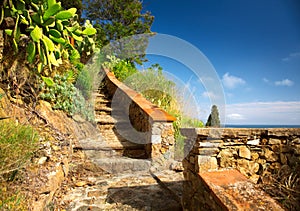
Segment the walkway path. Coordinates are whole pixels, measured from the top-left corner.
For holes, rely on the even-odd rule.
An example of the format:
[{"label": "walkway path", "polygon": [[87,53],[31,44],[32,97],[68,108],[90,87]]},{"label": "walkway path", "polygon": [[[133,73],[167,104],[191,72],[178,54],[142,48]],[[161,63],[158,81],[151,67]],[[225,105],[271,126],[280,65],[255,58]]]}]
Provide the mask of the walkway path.
[{"label": "walkway path", "polygon": [[57,210],[70,210],[74,211],[97,210],[182,210],[181,205],[181,199],[183,180],[182,172],[177,172],[169,170],[151,172],[151,161],[147,158],[143,146],[129,142],[120,136],[115,129],[116,120],[111,117],[112,110],[110,107],[111,103],[105,96],[105,91],[103,88],[97,95],[95,108],[96,120],[100,132],[100,136],[81,141],[75,145],[73,158],[70,164],[70,170],[68,178],[64,183],[61,189],[54,200]]}]

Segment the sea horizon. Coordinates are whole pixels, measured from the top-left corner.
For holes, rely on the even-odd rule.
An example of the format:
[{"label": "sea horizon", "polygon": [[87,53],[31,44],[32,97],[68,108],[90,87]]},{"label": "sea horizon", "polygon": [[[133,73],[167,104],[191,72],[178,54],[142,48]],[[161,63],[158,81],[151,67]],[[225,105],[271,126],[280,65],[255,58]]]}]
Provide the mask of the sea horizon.
[{"label": "sea horizon", "polygon": [[284,124],[280,125],[281,124],[276,125],[266,124],[225,124],[224,128],[300,128],[300,125],[288,125]]}]

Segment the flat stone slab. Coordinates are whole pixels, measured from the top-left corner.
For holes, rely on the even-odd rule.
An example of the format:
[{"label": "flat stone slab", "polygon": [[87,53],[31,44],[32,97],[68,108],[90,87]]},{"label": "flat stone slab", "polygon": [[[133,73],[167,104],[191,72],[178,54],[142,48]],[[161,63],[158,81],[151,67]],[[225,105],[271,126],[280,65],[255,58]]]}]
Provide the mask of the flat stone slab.
[{"label": "flat stone slab", "polygon": [[212,192],[217,202],[221,203],[221,206],[228,210],[279,210],[284,210],[279,204],[262,190],[256,187],[254,183],[249,180],[237,170],[221,170],[219,171],[205,172],[199,174],[204,182]]},{"label": "flat stone slab", "polygon": [[[122,210],[139,211],[144,210],[146,211],[151,210],[168,211],[168,210],[177,211],[182,210],[181,205],[174,198],[174,196],[167,191],[163,189],[149,173],[141,172],[140,173],[119,175],[103,175],[103,177],[94,178],[85,178],[89,182],[85,182],[92,185],[77,186],[70,189],[64,195],[61,201],[65,210],[74,211],[101,210]],[[172,178],[176,177],[172,172],[165,172],[164,177],[174,186],[182,184]]]},{"label": "flat stone slab", "polygon": [[101,168],[106,171],[113,174],[128,173],[143,171],[147,171],[149,170],[151,166],[151,162],[150,160],[142,159],[137,159],[122,157],[114,157],[116,158],[111,158],[95,159],[92,161],[96,164]]}]

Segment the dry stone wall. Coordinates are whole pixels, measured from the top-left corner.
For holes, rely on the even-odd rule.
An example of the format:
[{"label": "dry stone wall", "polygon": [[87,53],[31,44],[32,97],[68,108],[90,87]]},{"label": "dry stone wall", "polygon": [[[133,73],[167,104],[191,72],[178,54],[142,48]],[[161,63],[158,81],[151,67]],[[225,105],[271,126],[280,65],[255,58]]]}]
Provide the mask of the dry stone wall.
[{"label": "dry stone wall", "polygon": [[[164,111],[148,101],[138,93],[126,86],[115,78],[115,76],[108,70],[104,70],[106,75],[104,79],[107,90],[112,99],[112,110],[113,108],[112,116],[117,119],[119,114],[120,119],[124,124],[116,127],[122,134],[122,129],[127,126],[126,130],[128,134],[128,127],[132,127],[131,136],[125,136],[129,141],[133,139],[136,143],[144,144],[149,158],[158,162],[160,166],[169,165],[169,160],[174,157],[174,142],[175,144],[173,123],[176,119]],[[114,117],[114,110],[118,109],[122,110]]]},{"label": "dry stone wall", "polygon": [[[201,187],[207,191],[207,185],[203,185],[203,177],[201,180],[201,174],[205,172],[219,171],[226,169],[236,169],[242,174],[255,183],[266,180],[272,175],[277,174],[280,170],[289,171],[299,167],[300,163],[300,128],[255,129],[237,129],[227,128],[223,129],[203,128],[197,129],[182,129],[182,134],[186,137],[185,144],[185,153],[186,157],[183,161],[185,179],[187,180],[184,190],[184,201],[189,209],[193,210],[197,210],[197,204],[199,197],[206,202],[213,199],[211,198],[217,194],[211,192],[206,196],[206,200],[200,195],[204,192],[199,190]],[[233,176],[227,175],[224,178]],[[211,187],[215,187],[214,183]]]}]

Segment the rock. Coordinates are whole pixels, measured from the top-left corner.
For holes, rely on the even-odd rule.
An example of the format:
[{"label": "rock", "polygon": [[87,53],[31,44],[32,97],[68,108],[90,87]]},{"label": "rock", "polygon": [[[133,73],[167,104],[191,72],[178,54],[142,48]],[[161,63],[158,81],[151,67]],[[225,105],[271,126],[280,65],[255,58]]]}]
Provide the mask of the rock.
[{"label": "rock", "polygon": [[223,168],[231,167],[235,167],[236,166],[234,158],[234,154],[235,155],[237,154],[235,150],[231,149],[225,149],[223,150],[219,153],[217,157],[220,159],[220,166]]},{"label": "rock", "polygon": [[180,172],[184,170],[182,162],[175,162],[175,161],[171,164],[170,169],[174,171]]},{"label": "rock", "polygon": [[256,184],[257,184],[258,180],[259,182],[260,176],[256,174],[253,175],[248,178],[252,181]]},{"label": "rock", "polygon": [[243,146],[242,145],[239,149],[239,156],[243,158],[249,159],[250,161],[251,157],[251,151],[247,148],[249,147]]},{"label": "rock", "polygon": [[285,165],[286,163],[287,165],[287,158],[285,154],[284,153],[280,153],[280,160],[281,164]]},{"label": "rock", "polygon": [[220,143],[205,142],[200,142],[199,145],[200,148],[218,148],[220,144]]},{"label": "rock", "polygon": [[266,164],[267,161],[264,159],[259,158],[257,161],[257,163],[258,163],[262,165]]},{"label": "rock", "polygon": [[81,123],[85,122],[86,120],[79,115],[77,114],[71,117],[76,121],[76,122]]},{"label": "rock", "polygon": [[300,138],[297,138],[293,139],[292,143],[296,144],[300,144]]},{"label": "rock", "polygon": [[300,155],[300,145],[295,145],[294,148],[294,152],[296,155]]},{"label": "rock", "polygon": [[260,139],[253,139],[255,140],[251,140],[247,141],[247,144],[250,145],[259,145],[260,143]]},{"label": "rock", "polygon": [[249,160],[244,159],[240,159],[238,160],[237,161],[238,167],[246,169],[249,169]]},{"label": "rock", "polygon": [[76,183],[75,182],[75,186],[80,187],[84,186],[88,184],[87,181],[80,181]]},{"label": "rock", "polygon": [[232,150],[234,149],[227,149],[229,148],[222,150],[218,155],[217,157],[220,158],[226,158],[224,157],[230,158],[234,156],[234,154],[237,154],[236,151]]},{"label": "rock", "polygon": [[41,157],[38,161],[37,163],[40,165],[42,165],[47,161],[48,157]]},{"label": "rock", "polygon": [[197,162],[196,167],[196,171],[199,172],[211,170],[216,170],[218,168],[217,159],[214,157],[198,155],[197,157],[196,155]]},{"label": "rock", "polygon": [[197,148],[197,154],[202,155],[213,155],[219,152],[219,149],[217,148]]},{"label": "rock", "polygon": [[274,152],[267,148],[265,148],[264,151],[264,155],[267,161],[274,162],[278,160],[278,157]]},{"label": "rock", "polygon": [[103,193],[101,191],[97,190],[93,191],[89,191],[87,195],[89,197],[100,197]]},{"label": "rock", "polygon": [[275,162],[270,165],[270,169],[277,170],[279,170],[281,168],[281,164],[279,162]]},{"label": "rock", "polygon": [[270,138],[269,140],[269,144],[272,145],[277,145],[281,144],[281,140],[279,139]]},{"label": "rock", "polygon": [[257,160],[259,158],[259,154],[255,152],[253,153],[251,153],[251,159],[253,160]]},{"label": "rock", "polygon": [[258,163],[254,162],[249,162],[249,172],[250,170],[251,174],[254,174],[258,172],[259,170],[260,165]]}]

